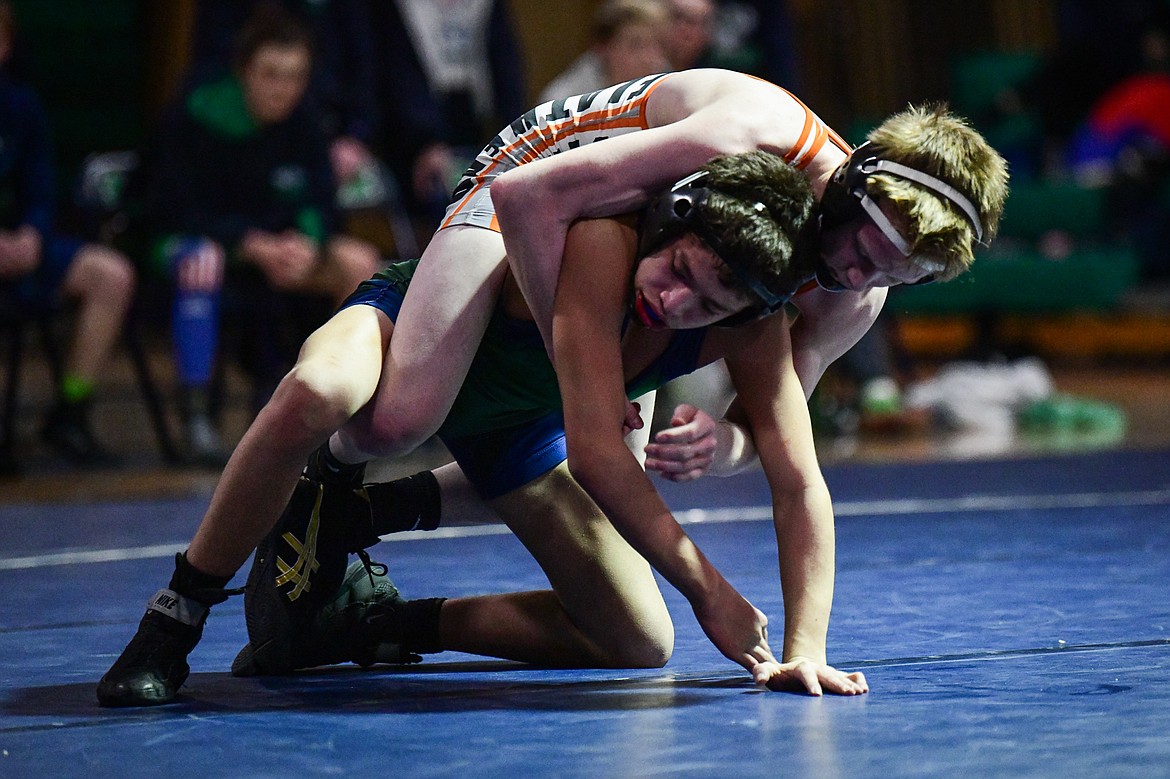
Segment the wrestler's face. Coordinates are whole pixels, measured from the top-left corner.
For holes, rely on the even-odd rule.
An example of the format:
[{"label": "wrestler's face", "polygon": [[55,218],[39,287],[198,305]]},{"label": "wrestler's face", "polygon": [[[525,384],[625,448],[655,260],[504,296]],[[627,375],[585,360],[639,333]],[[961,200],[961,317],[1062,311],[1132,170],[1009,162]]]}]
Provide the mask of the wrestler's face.
[{"label": "wrestler's face", "polygon": [[728,286],[721,277],[724,264],[696,235],[688,233],[643,258],[636,270],[634,280],[634,310],[637,320],[648,329],[688,329],[710,325],[743,310],[756,302],[751,293]]},{"label": "wrestler's face", "polygon": [[[930,275],[931,271],[919,265],[911,258],[904,256],[867,214],[863,214],[854,219],[827,230],[821,235],[821,254],[835,279],[847,289],[860,292],[874,288],[916,283]],[[887,200],[879,200],[878,205],[899,233],[906,236],[906,221]]]},{"label": "wrestler's face", "polygon": [[242,69],[241,80],[248,109],[254,119],[261,124],[270,124],[280,122],[288,118],[300,102],[309,83],[311,60],[310,52],[304,46],[296,45],[287,46],[270,44],[259,47]]}]

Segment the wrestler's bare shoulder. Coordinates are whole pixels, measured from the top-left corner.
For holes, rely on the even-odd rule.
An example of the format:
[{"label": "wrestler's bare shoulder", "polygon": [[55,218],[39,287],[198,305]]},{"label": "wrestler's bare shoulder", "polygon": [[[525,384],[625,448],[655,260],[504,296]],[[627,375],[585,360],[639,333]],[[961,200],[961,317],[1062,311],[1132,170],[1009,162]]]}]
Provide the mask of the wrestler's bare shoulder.
[{"label": "wrestler's bare shoulder", "polygon": [[672,74],[663,80],[650,96],[647,106],[647,116],[651,126],[663,126],[701,113],[708,114],[726,130],[737,127],[751,132],[761,138],[769,138],[779,129],[794,127],[797,133],[803,127],[806,108],[787,91],[766,81],[733,71],[714,69],[695,69]]},{"label": "wrestler's bare shoulder", "polygon": [[668,75],[655,89],[647,106],[649,119],[652,125],[668,124],[713,106],[736,114],[768,116],[777,113],[786,114],[805,111],[791,94],[776,85],[735,71],[712,68],[701,68]]}]

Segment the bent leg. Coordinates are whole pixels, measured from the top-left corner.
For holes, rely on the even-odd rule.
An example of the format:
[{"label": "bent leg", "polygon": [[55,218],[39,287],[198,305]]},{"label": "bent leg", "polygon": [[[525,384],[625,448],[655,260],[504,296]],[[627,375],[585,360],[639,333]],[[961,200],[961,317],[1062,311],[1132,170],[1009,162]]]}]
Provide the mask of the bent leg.
[{"label": "bent leg", "polygon": [[446,600],[442,608],[440,626],[442,646],[449,649],[544,664],[583,667],[660,667],[669,659],[673,648],[673,626],[650,565],[628,545],[569,473],[564,462],[552,472],[492,502],[493,507],[540,564],[554,590]]},{"label": "bent leg", "polygon": [[458,226],[438,231],[424,253],[399,313],[374,402],[356,423],[348,426],[331,441],[331,452],[344,462],[357,463],[378,456],[399,456],[411,452],[435,432],[450,411],[490,319],[506,270],[502,237],[496,232],[476,227]]},{"label": "bent leg", "polygon": [[306,340],[296,363],[248,429],[229,460],[187,554],[189,562],[206,573],[233,576],[277,520],[290,497],[309,454],[369,400],[377,386],[383,354],[394,328],[384,315],[371,306],[357,305],[340,311]]},{"label": "bent leg", "polygon": [[71,374],[93,383],[104,369],[117,339],[134,294],[135,274],[130,261],[118,251],[95,244],[86,244],[77,252],[64,278],[62,290],[67,297],[77,300],[79,304],[75,333],[67,368]]}]

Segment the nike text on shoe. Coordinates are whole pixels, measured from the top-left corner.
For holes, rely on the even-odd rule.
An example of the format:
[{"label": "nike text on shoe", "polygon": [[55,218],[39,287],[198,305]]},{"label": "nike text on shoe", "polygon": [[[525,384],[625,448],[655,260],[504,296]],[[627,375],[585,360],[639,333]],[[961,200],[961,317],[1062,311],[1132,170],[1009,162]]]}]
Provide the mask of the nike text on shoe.
[{"label": "nike text on shoe", "polygon": [[97,697],[100,705],[108,707],[147,706],[172,702],[189,674],[188,655],[198,642],[209,610],[207,606],[168,589],[162,589],[150,600],[137,632],[122,654],[97,685]]}]

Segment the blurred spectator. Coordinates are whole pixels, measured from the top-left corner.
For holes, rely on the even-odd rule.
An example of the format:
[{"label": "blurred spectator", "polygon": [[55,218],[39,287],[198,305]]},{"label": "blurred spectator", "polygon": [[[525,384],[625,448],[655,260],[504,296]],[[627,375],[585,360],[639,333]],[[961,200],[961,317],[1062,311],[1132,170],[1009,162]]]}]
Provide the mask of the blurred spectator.
[{"label": "blurred spectator", "polygon": [[0,0],[0,285],[11,300],[32,307],[53,306],[61,297],[77,305],[73,337],[56,401],[42,426],[43,439],[77,465],[109,465],[113,458],[94,436],[90,422],[90,405],[96,384],[107,363],[133,296],[135,281],[132,265],[126,257],[111,249],[66,237],[53,231],[54,195],[50,133],[45,111],[34,90],[12,77],[6,66],[14,44],[16,31],[12,3]]},{"label": "blurred spectator", "polygon": [[1078,179],[1087,185],[1107,184],[1123,172],[1122,168],[1128,164],[1127,155],[1134,154],[1146,157],[1165,156],[1170,150],[1170,72],[1148,72],[1130,76],[1106,92],[1090,111],[1088,117],[1072,140],[1068,152],[1069,163]]},{"label": "blurred spectator", "polygon": [[[338,219],[334,206],[335,184],[330,165],[328,142],[310,104],[303,100],[309,82],[313,44],[308,28],[288,14],[264,8],[241,31],[235,73],[197,88],[172,108],[144,164],[147,215],[152,231],[160,236],[153,253],[156,268],[175,282],[173,330],[190,458],[205,464],[221,464],[227,453],[213,424],[209,388],[219,345],[219,308],[225,280],[234,294],[246,296],[250,314],[249,330],[257,331],[282,311],[266,312],[264,301],[282,301],[288,292],[322,294],[338,302],[380,266],[374,247],[337,233]],[[272,365],[258,377],[263,388],[283,372],[285,365]]]},{"label": "blurred spectator", "polygon": [[1170,12],[1164,0],[1120,0],[1106,4],[1093,0],[1055,0],[1058,28],[1058,46],[1044,61],[1036,76],[1022,89],[1018,99],[1041,122],[1045,148],[1043,172],[1050,177],[1063,175],[1067,166],[1066,147],[1094,105],[1108,89],[1130,75],[1148,69],[1150,60],[1138,39],[1151,27],[1167,27],[1165,18]]},{"label": "blurred spectator", "polygon": [[667,35],[668,45],[666,49],[674,70],[679,70],[709,66],[708,56],[710,52],[716,12],[716,3],[711,0],[667,0],[669,11],[669,27]]},{"label": "blurred spectator", "polygon": [[598,10],[594,19],[591,47],[543,89],[540,98],[541,102],[581,94],[646,75],[670,70],[671,66],[663,49],[667,13],[663,0],[608,0]]},{"label": "blurred spectator", "polygon": [[793,41],[793,27],[787,0],[666,0],[669,12],[666,48],[674,70],[709,67],[730,69],[755,75],[791,90],[799,88],[796,48]]},{"label": "blurred spectator", "polygon": [[452,187],[468,162],[499,127],[529,109],[519,50],[505,0],[382,0],[371,5],[373,37],[378,64],[379,102],[382,119],[376,151],[405,186],[408,207],[423,223],[421,233],[430,235],[445,209]]},{"label": "blurred spectator", "polygon": [[341,186],[352,184],[363,168],[374,163],[369,147],[376,123],[375,63],[367,0],[198,0],[186,91],[231,76],[235,44],[244,25],[254,14],[282,10],[298,19],[313,33],[314,61],[306,99],[331,141],[331,158],[336,179]]},{"label": "blurred spectator", "polygon": [[1129,48],[1137,53],[1137,70],[1108,87],[1089,109],[1067,145],[1065,161],[1078,182],[1086,186],[1108,188],[1113,230],[1133,243],[1141,256],[1144,276],[1149,280],[1170,280],[1170,182],[1170,10],[1163,6],[1153,11],[1139,27]]}]

